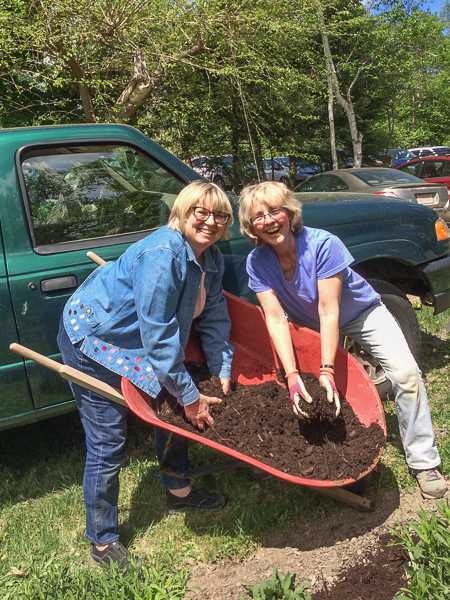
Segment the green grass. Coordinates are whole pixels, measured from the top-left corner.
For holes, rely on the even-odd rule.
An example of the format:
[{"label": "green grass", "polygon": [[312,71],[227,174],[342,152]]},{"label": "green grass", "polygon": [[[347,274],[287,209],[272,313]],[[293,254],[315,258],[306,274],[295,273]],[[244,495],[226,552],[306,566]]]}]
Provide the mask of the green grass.
[{"label": "green grass", "polygon": [[[224,511],[210,515],[169,516],[164,513],[165,497],[159,482],[159,472],[154,452],[151,428],[134,418],[130,419],[127,460],[121,474],[120,513],[121,540],[144,560],[144,568],[123,576],[116,572],[106,573],[89,565],[89,547],[84,537],[84,511],[82,485],[85,448],[83,431],[76,412],[44,422],[0,433],[0,598],[26,598],[153,599],[157,585],[166,590],[159,598],[183,598],[189,583],[188,565],[196,561],[210,561],[242,558],[261,540],[294,526],[309,523],[340,506],[338,502],[275,478],[261,478],[249,468],[240,468],[195,480],[198,486],[208,490],[219,490],[231,499]],[[450,474],[450,369],[449,365],[450,345],[446,338],[445,329],[450,311],[433,318],[431,309],[425,307],[417,311],[423,334],[422,365],[444,471]],[[388,445],[382,461],[385,466],[383,487],[411,490],[416,486],[404,462],[393,401],[387,401],[385,405],[388,427]],[[191,463],[197,466],[225,458],[205,446],[191,444]],[[12,568],[25,575],[12,574]]]}]

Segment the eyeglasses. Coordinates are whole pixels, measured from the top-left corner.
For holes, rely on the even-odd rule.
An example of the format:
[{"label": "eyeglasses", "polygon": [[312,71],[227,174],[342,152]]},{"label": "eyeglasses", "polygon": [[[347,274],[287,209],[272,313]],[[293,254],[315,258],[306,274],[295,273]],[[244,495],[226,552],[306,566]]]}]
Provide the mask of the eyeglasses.
[{"label": "eyeglasses", "polygon": [[230,215],[229,213],[219,211],[215,212],[209,210],[203,207],[192,206],[191,208],[196,218],[201,221],[207,221],[211,215],[213,215],[214,221],[217,224],[223,225],[227,223],[229,219]]},{"label": "eyeglasses", "polygon": [[250,222],[254,225],[260,225],[265,222],[266,217],[270,216],[274,220],[278,218],[281,214],[284,214],[285,207],[282,207],[274,209],[266,214],[258,215],[250,219]]}]

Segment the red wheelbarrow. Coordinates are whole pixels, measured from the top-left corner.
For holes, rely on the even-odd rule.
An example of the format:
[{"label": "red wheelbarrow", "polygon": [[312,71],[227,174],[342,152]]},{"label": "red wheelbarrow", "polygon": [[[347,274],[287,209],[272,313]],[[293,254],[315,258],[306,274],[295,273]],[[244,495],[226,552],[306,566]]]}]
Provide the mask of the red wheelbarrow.
[{"label": "red wheelbarrow", "polygon": [[[58,372],[62,377],[99,393],[117,402],[127,405],[134,413],[147,422],[206,445],[232,457],[228,462],[214,464],[173,475],[186,478],[231,468],[246,463],[279,478],[305,486],[366,511],[374,511],[380,484],[380,476],[373,500],[364,498],[342,487],[356,483],[354,479],[336,481],[307,479],[284,473],[233,449],[161,421],[157,418],[153,409],[152,398],[123,377],[122,382],[122,393],[92,377],[87,376],[81,372],[56,362],[17,344],[11,344],[10,349],[26,358],[31,359]],[[261,308],[224,292],[232,322],[231,341],[235,349],[232,371],[232,380],[248,386],[276,379],[280,366],[268,333]],[[375,387],[368,375],[356,360],[340,347],[336,357],[336,385],[346,398],[361,423],[367,427],[377,422],[386,433],[386,426],[382,404]],[[313,373],[318,377],[321,355],[319,334],[311,330],[290,324],[291,332],[301,371]],[[186,349],[186,361],[206,362],[198,338],[192,334]],[[368,470],[359,475],[360,480],[376,468],[381,455],[382,449]]]}]

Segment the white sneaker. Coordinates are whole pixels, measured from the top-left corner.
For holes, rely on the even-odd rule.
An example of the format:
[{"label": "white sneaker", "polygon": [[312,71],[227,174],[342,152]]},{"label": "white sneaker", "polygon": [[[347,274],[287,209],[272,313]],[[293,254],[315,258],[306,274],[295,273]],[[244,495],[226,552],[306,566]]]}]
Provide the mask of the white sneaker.
[{"label": "white sneaker", "polygon": [[437,468],[419,471],[413,471],[413,474],[416,478],[423,497],[427,499],[437,499],[442,498],[446,495],[447,489],[446,481],[443,476]]}]

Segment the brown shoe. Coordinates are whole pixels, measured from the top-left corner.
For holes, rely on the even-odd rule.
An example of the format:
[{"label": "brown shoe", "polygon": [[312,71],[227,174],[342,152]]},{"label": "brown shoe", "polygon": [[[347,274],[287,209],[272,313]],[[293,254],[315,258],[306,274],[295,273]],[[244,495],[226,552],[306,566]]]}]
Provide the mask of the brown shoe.
[{"label": "brown shoe", "polygon": [[427,499],[437,499],[442,498],[446,495],[447,489],[447,485],[443,476],[437,468],[418,471],[413,471],[413,474],[416,478],[423,497]]}]

